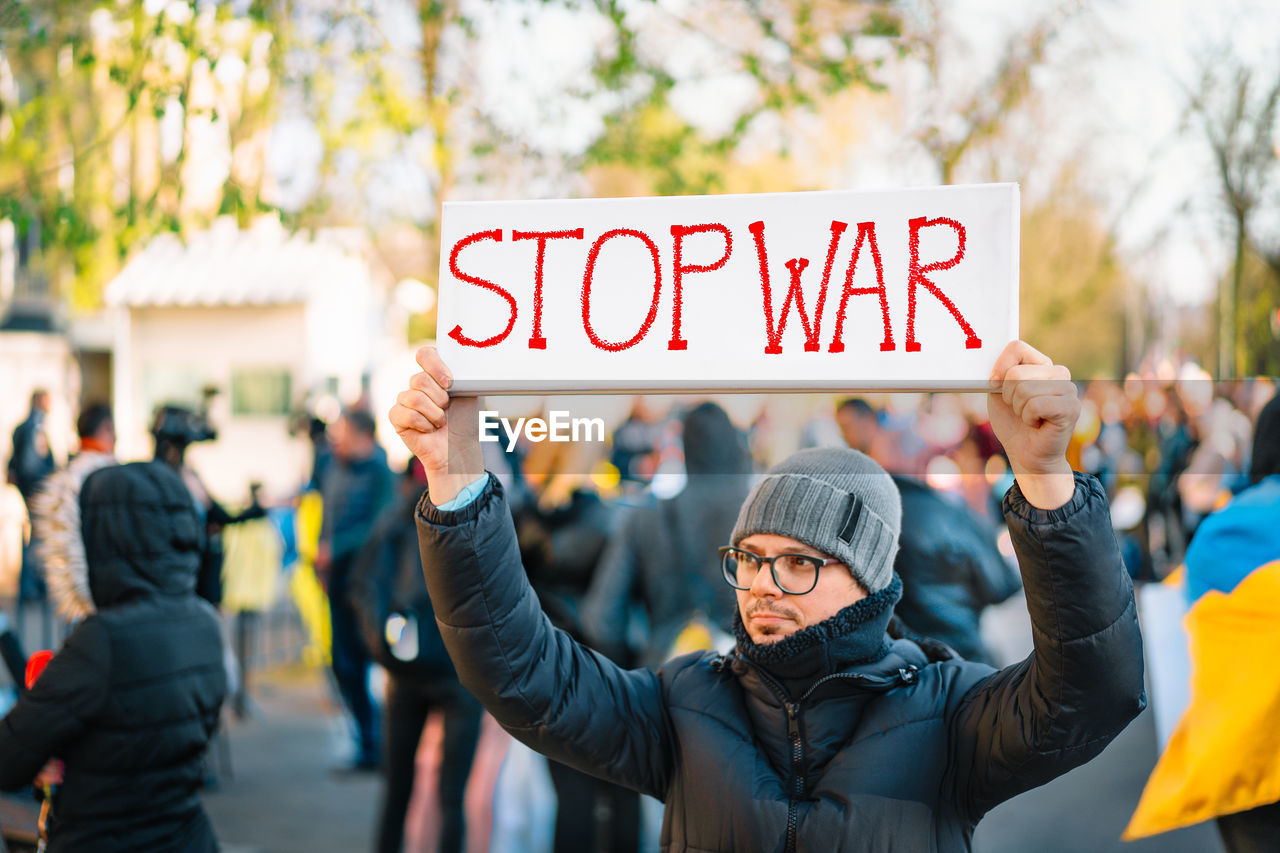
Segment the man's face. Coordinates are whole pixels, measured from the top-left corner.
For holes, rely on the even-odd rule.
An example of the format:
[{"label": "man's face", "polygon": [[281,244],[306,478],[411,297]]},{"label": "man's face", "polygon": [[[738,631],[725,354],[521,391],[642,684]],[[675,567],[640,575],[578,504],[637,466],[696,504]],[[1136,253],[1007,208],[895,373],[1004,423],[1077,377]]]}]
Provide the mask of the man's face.
[{"label": "man's face", "polygon": [[113,422],[110,418],[102,422],[98,429],[94,432],[93,437],[106,451],[110,452],[114,450],[116,439],[116,435]]},{"label": "man's face", "polygon": [[331,447],[335,455],[340,459],[346,460],[352,458],[354,453],[355,433],[345,418],[338,418],[329,428],[329,438]]},{"label": "man's face", "polygon": [[[842,609],[867,596],[866,591],[843,564],[831,564],[820,568],[815,589],[803,595],[794,595],[783,592],[776,585],[768,568],[762,566],[750,588],[736,591],[740,615],[751,639],[758,644],[773,643],[833,616]],[[828,560],[828,556],[790,537],[760,533],[741,539],[737,547],[768,558],[784,553],[803,554]]]},{"label": "man's face", "polygon": [[41,393],[34,396],[32,400],[32,409],[39,411],[45,414],[49,413],[51,406],[51,399],[49,394],[45,393]]},{"label": "man's face", "polygon": [[865,415],[852,408],[845,408],[837,411],[836,418],[844,440],[849,447],[869,454],[875,437],[878,426],[874,417]]},{"label": "man's face", "polygon": [[346,417],[341,417],[331,425],[329,434],[331,447],[333,451],[338,458],[348,462],[364,459],[372,452],[374,443],[372,438],[353,426]]}]

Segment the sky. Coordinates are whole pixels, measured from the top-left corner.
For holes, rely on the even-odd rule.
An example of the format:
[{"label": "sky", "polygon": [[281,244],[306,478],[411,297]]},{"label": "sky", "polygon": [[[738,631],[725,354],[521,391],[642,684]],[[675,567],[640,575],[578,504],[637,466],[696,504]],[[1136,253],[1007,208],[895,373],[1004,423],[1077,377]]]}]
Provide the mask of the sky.
[{"label": "sky", "polygon": [[[1105,122],[1098,156],[1121,184],[1126,176],[1147,181],[1119,230],[1123,247],[1144,260],[1140,263],[1151,283],[1178,305],[1207,300],[1230,261],[1211,160],[1195,134],[1178,134],[1185,115],[1185,86],[1194,88],[1202,55],[1214,45],[1230,44],[1231,50],[1273,75],[1280,74],[1274,47],[1280,34],[1280,4],[1238,0],[1208,4],[1186,0],[1128,0],[1108,9],[1104,18],[1116,41],[1116,48],[1097,62],[1093,70]],[[1172,219],[1172,228],[1163,238],[1156,233]],[[1153,252],[1140,252],[1154,242]]]}]

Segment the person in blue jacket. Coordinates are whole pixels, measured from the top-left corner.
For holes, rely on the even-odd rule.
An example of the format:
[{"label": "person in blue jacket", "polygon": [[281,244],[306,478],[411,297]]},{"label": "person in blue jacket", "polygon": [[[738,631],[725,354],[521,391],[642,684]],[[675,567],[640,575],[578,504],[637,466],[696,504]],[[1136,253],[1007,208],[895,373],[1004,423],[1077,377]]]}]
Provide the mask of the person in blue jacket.
[{"label": "person in blue jacket", "polygon": [[[1255,429],[1250,468],[1250,486],[1238,494],[1223,508],[1205,518],[1190,543],[1185,557],[1187,597],[1192,604],[1211,590],[1229,594],[1247,577],[1260,568],[1280,559],[1280,395],[1276,395],[1260,412]],[[1244,811],[1216,817],[1216,823],[1225,847],[1231,853],[1275,850],[1280,844],[1280,804],[1275,802]],[[1255,683],[1250,690],[1262,689]],[[1266,683],[1276,682],[1273,676]]]}]

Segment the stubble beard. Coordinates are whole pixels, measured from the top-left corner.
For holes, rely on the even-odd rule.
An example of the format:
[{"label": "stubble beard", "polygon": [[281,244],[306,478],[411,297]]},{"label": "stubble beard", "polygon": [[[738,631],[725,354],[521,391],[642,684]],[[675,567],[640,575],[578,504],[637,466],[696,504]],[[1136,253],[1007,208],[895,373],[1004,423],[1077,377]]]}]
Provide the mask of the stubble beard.
[{"label": "stubble beard", "polygon": [[[748,632],[754,631],[762,638],[756,641],[767,645],[785,638],[799,629],[799,622],[796,614],[789,610],[772,606],[766,601],[758,601],[752,605],[746,608],[744,622],[750,625]],[[762,612],[774,614],[793,620],[789,623],[778,623],[758,625],[751,624],[751,617],[755,614]]]}]

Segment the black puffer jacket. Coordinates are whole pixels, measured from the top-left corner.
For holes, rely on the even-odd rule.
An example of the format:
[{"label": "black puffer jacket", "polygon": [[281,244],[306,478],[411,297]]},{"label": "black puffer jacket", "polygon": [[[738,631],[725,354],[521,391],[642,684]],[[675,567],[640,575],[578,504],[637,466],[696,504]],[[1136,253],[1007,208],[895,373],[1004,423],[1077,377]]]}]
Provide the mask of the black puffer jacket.
[{"label": "black puffer jacket", "polygon": [[98,610],[76,626],[38,681],[0,723],[0,786],[11,791],[29,783],[50,757],[65,761],[65,779],[54,797],[49,851],[214,851],[218,845],[199,799],[203,754],[216,725],[226,687],[219,627],[213,608],[194,594],[201,536],[189,493],[179,476],[161,462],[101,468],[85,481],[80,498],[91,594]]},{"label": "black puffer jacket", "polygon": [[419,506],[419,534],[427,580],[444,638],[465,685],[514,736],[556,760],[657,797],[667,804],[661,839],[665,851],[951,851],[968,849],[975,824],[991,807],[1095,757],[1143,707],[1141,642],[1130,581],[1119,560],[1103,491],[1097,481],[1079,474],[1074,498],[1064,507],[1048,512],[1029,506],[1016,488],[1006,497],[1005,510],[1022,568],[1037,649],[1026,661],[1003,670],[960,660],[933,661],[911,640],[889,641],[883,632],[895,593],[859,603],[807,630],[824,642],[788,637],[789,654],[780,660],[751,660],[749,648],[727,658],[704,652],[675,659],[659,670],[624,671],[550,627],[522,576],[505,504],[492,477],[484,495],[455,513],[441,512],[424,497]]},{"label": "black puffer jacket", "polygon": [[894,566],[904,580],[904,592],[895,612],[912,630],[945,643],[966,659],[992,663],[980,635],[980,615],[987,606],[1003,602],[1020,589],[1018,573],[1006,563],[996,546],[995,531],[988,531],[966,505],[951,503],[929,486],[906,476],[893,475],[901,495],[902,519],[899,547]]}]

